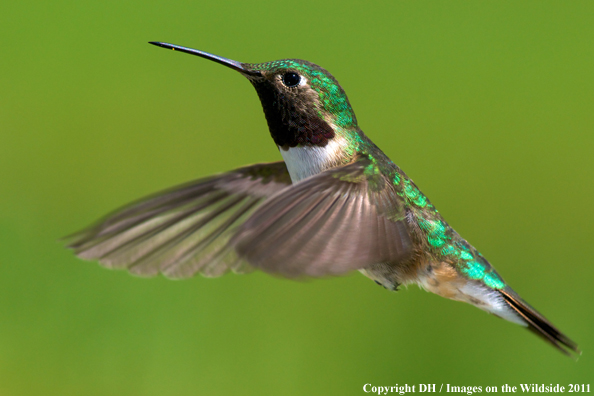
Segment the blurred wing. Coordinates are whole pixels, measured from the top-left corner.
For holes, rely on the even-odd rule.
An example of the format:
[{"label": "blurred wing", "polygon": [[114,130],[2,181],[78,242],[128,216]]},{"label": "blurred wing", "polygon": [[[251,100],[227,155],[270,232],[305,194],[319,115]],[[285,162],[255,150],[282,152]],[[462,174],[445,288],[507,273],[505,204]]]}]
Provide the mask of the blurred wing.
[{"label": "blurred wing", "polygon": [[404,215],[403,201],[396,193],[391,183],[381,173],[369,171],[374,165],[366,158],[361,158],[353,163],[318,174],[285,189],[264,203],[240,228],[237,233],[230,241],[239,255],[251,265],[264,271],[290,277],[335,275],[383,262],[397,263],[409,257],[413,248]]},{"label": "blurred wing", "polygon": [[291,184],[291,180],[284,162],[257,164],[182,185],[141,200],[113,213],[89,228],[66,238],[69,242],[68,247],[73,249],[78,257],[90,260],[97,260],[106,267],[117,269],[127,268],[132,273],[143,276],[153,276],[160,273],[172,278],[188,278],[199,272],[208,276],[218,276],[230,270],[241,272],[249,270],[227,243],[241,223],[247,219],[264,200]]}]

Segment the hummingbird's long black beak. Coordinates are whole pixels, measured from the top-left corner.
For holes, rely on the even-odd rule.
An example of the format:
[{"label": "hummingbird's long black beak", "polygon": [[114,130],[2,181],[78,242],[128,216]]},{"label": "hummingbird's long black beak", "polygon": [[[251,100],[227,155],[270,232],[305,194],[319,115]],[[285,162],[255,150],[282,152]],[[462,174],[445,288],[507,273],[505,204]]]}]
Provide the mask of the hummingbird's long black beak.
[{"label": "hummingbird's long black beak", "polygon": [[179,51],[198,56],[202,57],[226,66],[247,75],[257,76],[261,76],[261,72],[257,71],[246,69],[241,62],[239,62],[229,59],[198,50],[172,44],[160,42],[149,42],[149,44],[155,45],[161,47]]}]

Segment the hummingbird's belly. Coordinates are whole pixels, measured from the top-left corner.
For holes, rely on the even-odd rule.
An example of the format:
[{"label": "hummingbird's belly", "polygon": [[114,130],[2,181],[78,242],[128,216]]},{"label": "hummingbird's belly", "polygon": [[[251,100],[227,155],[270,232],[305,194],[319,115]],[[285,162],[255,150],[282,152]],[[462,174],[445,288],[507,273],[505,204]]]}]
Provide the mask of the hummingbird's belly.
[{"label": "hummingbird's belly", "polygon": [[446,298],[471,304],[483,310],[510,321],[525,326],[527,324],[514,312],[507,306],[498,292],[487,287],[483,284],[467,278],[463,276],[450,265],[444,262],[438,263],[429,263],[423,271],[419,271],[417,282],[419,286],[428,291]]},{"label": "hummingbird's belly", "polygon": [[477,282],[468,279],[461,275],[450,265],[444,262],[435,263],[424,259],[419,259],[409,265],[394,265],[382,263],[373,265],[365,269],[358,270],[364,275],[373,280],[378,284],[389,290],[396,291],[401,284],[408,284],[415,283],[425,290],[446,298],[471,304],[483,310],[515,323],[526,326],[525,322],[509,309],[498,293]]}]

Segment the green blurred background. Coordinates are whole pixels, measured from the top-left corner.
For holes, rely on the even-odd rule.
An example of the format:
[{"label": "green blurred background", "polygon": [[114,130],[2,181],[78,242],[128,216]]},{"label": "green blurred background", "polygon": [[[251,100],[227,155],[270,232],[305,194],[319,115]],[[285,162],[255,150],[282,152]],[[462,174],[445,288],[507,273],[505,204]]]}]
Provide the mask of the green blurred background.
[{"label": "green blurred background", "polygon": [[[5,2],[0,7],[0,306],[0,395],[264,395],[363,394],[362,385],[442,383],[479,386],[528,383],[587,383],[594,378],[592,262],[594,173],[594,3],[590,1],[443,2],[407,1],[363,2],[327,1],[293,2],[91,1]],[[149,46],[149,39],[185,45],[246,62],[259,62],[290,57],[310,60],[330,70],[346,89],[363,130],[419,185],[454,228],[480,250],[519,293],[580,344],[585,354],[575,363],[523,329],[464,304],[446,300],[412,287],[394,295],[360,275],[298,283],[259,274],[179,281],[138,278],[75,259],[56,239],[83,227],[109,211],[136,198],[179,183],[246,164],[281,159],[268,133],[257,95],[244,77],[210,61]]]}]

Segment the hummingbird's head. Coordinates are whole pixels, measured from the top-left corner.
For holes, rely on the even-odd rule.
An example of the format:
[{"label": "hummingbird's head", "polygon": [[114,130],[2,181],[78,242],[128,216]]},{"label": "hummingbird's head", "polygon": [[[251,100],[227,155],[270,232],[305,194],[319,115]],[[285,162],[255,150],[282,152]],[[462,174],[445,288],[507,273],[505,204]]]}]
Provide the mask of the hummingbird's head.
[{"label": "hummingbird's head", "polygon": [[293,59],[288,59],[257,64],[242,64],[245,70],[244,74],[252,83],[259,95],[271,134],[278,146],[284,149],[299,146],[324,146],[335,137],[338,131],[357,127],[357,121],[346,94],[334,77],[326,70],[308,61]]},{"label": "hummingbird's head", "polygon": [[340,133],[357,127],[357,121],[344,90],[332,75],[324,69],[308,61],[293,59],[288,59],[256,64],[243,63],[224,58],[201,51],[175,45],[151,41],[151,44],[192,54],[217,62],[238,71],[250,80],[259,95],[272,137],[277,145],[282,149],[287,150],[291,147],[302,146],[325,146]]}]

